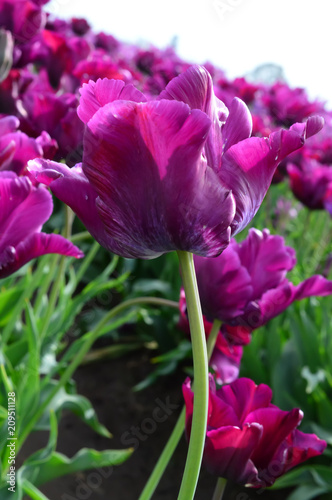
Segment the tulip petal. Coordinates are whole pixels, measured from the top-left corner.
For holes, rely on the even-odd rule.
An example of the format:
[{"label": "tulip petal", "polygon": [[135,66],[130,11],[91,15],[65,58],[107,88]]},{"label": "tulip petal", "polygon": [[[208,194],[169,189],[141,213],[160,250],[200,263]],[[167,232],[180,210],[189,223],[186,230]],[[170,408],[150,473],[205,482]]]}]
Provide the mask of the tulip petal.
[{"label": "tulip petal", "polygon": [[229,108],[229,115],[224,126],[223,130],[223,134],[224,148],[223,153],[225,154],[228,149],[235,144],[250,137],[252,132],[252,120],[250,112],[248,108],[244,102],[237,97],[233,99]]},{"label": "tulip petal", "polygon": [[280,410],[279,408],[270,406],[269,408],[259,408],[253,411],[246,416],[245,421],[249,423],[258,423],[262,425],[263,429],[262,437],[251,458],[258,469],[264,470],[268,468],[268,465],[273,458],[276,452],[286,438],[300,423],[303,417],[303,412],[296,408],[289,412]]},{"label": "tulip petal", "polygon": [[296,429],[287,437],[287,442],[288,454],[287,461],[285,465],[285,472],[297,465],[303,462],[312,457],[319,455],[323,453],[327,445],[325,441],[320,439],[314,434],[310,434],[304,433]]},{"label": "tulip petal", "polygon": [[195,65],[187,69],[184,73],[173,79],[167,85],[165,90],[161,92],[159,99],[167,99],[180,101],[189,105],[191,109],[198,109],[206,113],[210,119],[212,124],[209,135],[206,142],[205,151],[208,165],[215,171],[218,171],[220,167],[223,148],[222,129],[228,115],[228,111],[225,105],[214,95],[212,78],[207,70],[203,66]]},{"label": "tulip petal", "polygon": [[285,280],[280,286],[265,293],[258,302],[261,315],[260,326],[281,313],[296,300],[301,300],[313,296],[326,296],[332,294],[332,282],[319,275],[315,275],[296,286]]},{"label": "tulip petal", "polygon": [[109,103],[119,99],[137,102],[146,102],[145,96],[131,84],[126,85],[122,80],[111,80],[107,78],[99,79],[95,82],[91,80],[80,89],[81,99],[77,111],[79,118],[86,124],[100,108]]},{"label": "tulip petal", "polygon": [[9,246],[16,247],[17,244],[26,238],[33,232],[39,231],[44,223],[48,220],[52,212],[53,206],[51,195],[45,187],[33,188],[30,180],[26,177],[17,177],[11,178],[7,175],[5,178],[4,172],[0,172],[0,178],[2,181],[0,185],[0,200],[1,210],[0,229],[1,233],[0,244],[0,251]]},{"label": "tulip petal", "polygon": [[84,255],[77,247],[60,235],[40,233],[35,233],[19,243],[15,248],[11,246],[8,250],[8,257],[6,260],[4,253],[0,255],[0,278],[4,278],[16,271],[31,260],[42,255],[54,253],[66,256],[72,256],[76,258],[82,258]]},{"label": "tulip petal", "polygon": [[20,125],[20,122],[18,118],[14,116],[8,115],[10,116],[3,116],[0,120],[0,137],[2,137],[7,134],[12,133],[16,131]]},{"label": "tulip petal", "polygon": [[[82,169],[100,197],[97,201],[100,216],[110,237],[114,238],[121,249],[121,255],[128,257],[153,258],[166,251],[181,249],[204,255],[215,255],[221,252],[229,242],[229,226],[234,214],[234,206],[232,196],[217,179],[213,171],[207,167],[201,155],[203,146],[211,123],[208,117],[199,110],[192,111],[183,103],[162,100],[139,104],[131,102],[117,101],[106,105],[98,111],[88,123],[84,141],[91,146],[85,149]],[[218,201],[211,212],[211,199]]]},{"label": "tulip petal", "polygon": [[243,313],[245,306],[251,298],[253,289],[250,276],[247,270],[242,266],[238,255],[234,248],[234,244],[231,243],[227,249],[218,257],[213,259],[195,256],[194,260],[198,286],[203,314],[209,319],[213,319],[217,318],[223,321],[228,321],[237,316]]},{"label": "tulip petal", "polygon": [[319,126],[323,126],[323,120],[314,123],[309,119],[307,123],[295,124],[288,130],[279,130],[271,134],[269,138],[261,138],[255,137],[244,140],[230,147],[223,157],[222,164],[219,174],[221,181],[232,190],[236,203],[236,214],[232,227],[232,235],[238,234],[250,221],[254,217],[264,198],[278,164],[289,154],[298,149],[303,145],[308,132],[312,133],[316,132]]},{"label": "tulip petal", "polygon": [[247,378],[242,378],[235,380],[231,385],[226,385],[217,391],[218,397],[224,401],[228,405],[233,408],[238,418],[241,425],[246,421],[246,415],[254,411],[259,408],[266,407],[270,404],[272,397],[272,390],[265,384],[256,385],[255,382]]},{"label": "tulip petal", "polygon": [[215,348],[212,354],[211,359],[209,365],[211,366],[215,373],[216,380],[218,384],[227,384],[233,381],[239,377],[240,366],[242,354],[242,347],[238,346],[233,346],[236,351],[233,356],[228,355],[218,349]]},{"label": "tulip petal", "polygon": [[81,164],[71,168],[67,167],[66,165],[43,159],[37,159],[28,162],[28,170],[34,179],[50,187],[51,190],[54,195],[69,206],[76,214],[95,239],[102,245],[107,247],[109,238],[99,217],[96,205],[97,194],[82,171]]},{"label": "tulip petal", "polygon": [[253,288],[251,300],[255,300],[261,297],[264,291],[277,287],[284,279],[286,275],[296,264],[295,250],[290,247],[286,247],[284,240],[281,236],[275,235],[271,235],[267,229],[262,232],[251,227],[247,238],[239,244],[236,244],[238,254],[242,264],[247,270],[250,275]]},{"label": "tulip petal", "polygon": [[263,430],[260,424],[255,423],[251,424],[245,424],[242,429],[237,427],[227,426],[207,432],[203,461],[209,472],[234,481],[241,484],[246,484],[250,478],[251,480],[257,477],[257,470],[250,458],[253,453],[260,440]]}]

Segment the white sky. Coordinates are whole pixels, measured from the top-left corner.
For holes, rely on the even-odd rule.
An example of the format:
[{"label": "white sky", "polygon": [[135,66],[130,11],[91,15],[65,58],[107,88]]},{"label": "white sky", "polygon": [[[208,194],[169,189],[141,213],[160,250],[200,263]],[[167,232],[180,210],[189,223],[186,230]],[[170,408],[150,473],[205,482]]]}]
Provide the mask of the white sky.
[{"label": "white sky", "polygon": [[73,17],[85,17],[96,31],[104,31],[115,36],[122,41],[135,43],[145,41],[162,48],[168,45],[177,36],[177,54],[192,63],[203,63],[208,60],[224,70],[229,78],[242,76],[264,63],[274,63],[283,67],[286,79],[291,86],[305,87],[312,98],[318,97],[328,102],[328,107],[332,110],[332,2],[328,0],[159,0],[53,0],[44,8],[64,20]]}]

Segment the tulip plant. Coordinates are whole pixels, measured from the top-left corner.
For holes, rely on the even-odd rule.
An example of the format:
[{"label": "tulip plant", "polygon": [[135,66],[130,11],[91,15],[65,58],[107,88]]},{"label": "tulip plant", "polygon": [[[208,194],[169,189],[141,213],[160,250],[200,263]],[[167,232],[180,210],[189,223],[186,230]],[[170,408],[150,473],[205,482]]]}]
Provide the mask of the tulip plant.
[{"label": "tulip plant", "polygon": [[[47,500],[42,485],[69,473],[120,464],[131,457],[134,448],[98,451],[84,446],[72,459],[56,451],[58,426],[63,410],[70,409],[101,436],[112,437],[107,428],[100,423],[89,400],[77,393],[73,376],[102,336],[115,337],[124,325],[138,325],[144,311],[169,309],[176,314],[176,325],[168,317],[169,336],[174,328],[181,341],[155,359],[163,366],[178,372],[183,392],[183,410],[139,498],[151,499],[184,432],[189,445],[177,499],[192,500],[199,489],[199,476],[202,465],[217,481],[213,500],[220,500],[235,483],[259,493],[266,488],[294,488],[289,499],[309,499],[332,491],[329,464],[331,437],[330,411],[332,346],[330,337],[332,325],[327,306],[332,294],[331,253],[332,155],[331,115],[322,103],[309,101],[303,89],[290,89],[285,83],[251,84],[244,79],[228,80],[222,71],[209,64],[192,66],[179,58],[173,50],[144,50],[124,44],[104,33],[94,33],[85,19],[60,20],[47,15],[43,7],[47,0],[0,0],[0,25],[3,44],[0,89],[0,296],[1,360],[0,403],[1,471],[0,498],[4,500]],[[135,271],[154,290],[150,279],[155,260],[163,259],[176,278],[168,283],[169,294],[134,295]],[[34,431],[48,430],[49,443],[22,462],[22,447]],[[117,298],[109,308],[95,308],[93,302],[102,291],[111,291]],[[94,312],[86,329],[78,326],[84,309]],[[285,384],[288,372],[302,381],[300,388]],[[296,352],[297,365],[286,363],[288,352]],[[142,344],[138,327],[133,349]],[[293,195],[301,202],[295,209]],[[291,216],[288,203],[297,214]],[[303,419],[303,430],[297,429]]]}]

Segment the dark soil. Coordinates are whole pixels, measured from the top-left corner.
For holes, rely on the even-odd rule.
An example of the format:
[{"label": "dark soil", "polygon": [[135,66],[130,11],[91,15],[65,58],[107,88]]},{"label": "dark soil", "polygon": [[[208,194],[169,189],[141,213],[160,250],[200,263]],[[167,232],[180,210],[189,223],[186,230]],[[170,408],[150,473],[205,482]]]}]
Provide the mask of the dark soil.
[{"label": "dark soil", "polygon": [[[45,485],[41,489],[50,500],[137,500],[156,462],[174,427],[183,404],[181,389],[184,376],[181,372],[161,379],[152,386],[140,392],[133,392],[130,388],[146,377],[151,369],[147,352],[141,351],[116,360],[103,361],[80,367],[75,376],[78,392],[90,400],[98,415],[99,419],[112,433],[114,437],[110,440],[102,437],[97,434],[73,414],[64,412],[59,428],[58,451],[70,457],[83,447],[93,448],[98,450],[111,449],[121,449],[136,445],[136,450],[128,461],[112,469],[95,470],[66,476]],[[187,451],[186,439],[183,437],[153,498],[155,500],[176,500],[180,485]],[[284,490],[279,492],[250,490],[228,485],[224,495],[224,500],[282,500],[288,496]],[[216,479],[202,469],[195,500],[208,500],[212,498]],[[47,433],[35,433],[27,442],[22,452],[25,457],[45,444],[47,440]],[[166,415],[165,421],[157,423],[153,416],[158,415],[160,421]],[[167,406],[166,414],[163,404]]]}]

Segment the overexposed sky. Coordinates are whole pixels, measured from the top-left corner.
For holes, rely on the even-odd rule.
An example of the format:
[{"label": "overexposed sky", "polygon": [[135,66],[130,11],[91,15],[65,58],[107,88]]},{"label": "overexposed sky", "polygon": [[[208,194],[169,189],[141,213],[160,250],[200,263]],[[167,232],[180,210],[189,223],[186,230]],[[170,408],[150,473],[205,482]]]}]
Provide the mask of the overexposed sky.
[{"label": "overexposed sky", "polygon": [[133,0],[53,0],[44,8],[64,20],[73,17],[85,17],[96,31],[104,31],[116,36],[120,41],[138,43],[148,42],[162,48],[168,46],[177,36],[177,52],[182,58],[194,63],[203,63],[208,60],[224,70],[229,78],[242,76],[264,63],[274,63],[283,67],[286,79],[291,86],[305,87],[312,98],[317,97],[327,101],[332,110],[332,64],[331,60],[332,36],[332,2],[328,0]]}]

